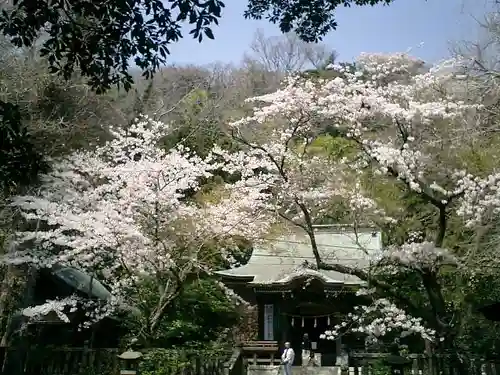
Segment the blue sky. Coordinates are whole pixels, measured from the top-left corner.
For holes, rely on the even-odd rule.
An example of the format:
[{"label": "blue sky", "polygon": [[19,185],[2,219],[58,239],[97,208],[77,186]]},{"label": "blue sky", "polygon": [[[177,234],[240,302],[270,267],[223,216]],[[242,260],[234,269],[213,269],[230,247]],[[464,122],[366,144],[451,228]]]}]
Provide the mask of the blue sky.
[{"label": "blue sky", "polygon": [[[396,0],[391,6],[339,8],[337,12],[338,29],[330,33],[324,39],[324,43],[330,46],[338,52],[340,61],[350,61],[362,52],[402,52],[413,46],[412,54],[432,63],[448,56],[449,42],[465,39],[476,40],[478,27],[473,17],[482,19],[491,0]],[[238,63],[247,49],[256,30],[263,29],[266,36],[279,35],[279,29],[265,20],[260,21],[244,20],[243,15],[247,0],[226,0],[226,6],[219,27],[214,27],[215,40],[206,39],[200,44],[185,32],[185,39],[171,47],[170,63],[181,64],[187,63],[201,65],[217,62]]]}]

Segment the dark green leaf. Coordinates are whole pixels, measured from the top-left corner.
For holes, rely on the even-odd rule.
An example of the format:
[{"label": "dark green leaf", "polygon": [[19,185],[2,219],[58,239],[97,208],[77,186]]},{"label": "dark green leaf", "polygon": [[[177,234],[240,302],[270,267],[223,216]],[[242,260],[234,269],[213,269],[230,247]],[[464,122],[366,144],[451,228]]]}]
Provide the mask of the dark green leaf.
[{"label": "dark green leaf", "polygon": [[204,33],[205,31],[205,34],[208,38],[213,40],[214,38],[214,36],[212,30],[209,28],[205,28]]}]

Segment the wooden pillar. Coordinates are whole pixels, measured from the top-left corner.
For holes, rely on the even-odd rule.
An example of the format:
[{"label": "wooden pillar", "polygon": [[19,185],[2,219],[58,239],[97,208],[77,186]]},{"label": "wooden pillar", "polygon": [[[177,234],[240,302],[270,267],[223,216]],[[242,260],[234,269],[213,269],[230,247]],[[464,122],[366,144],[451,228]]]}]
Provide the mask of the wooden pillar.
[{"label": "wooden pillar", "polygon": [[338,336],[335,341],[336,342],[335,353],[336,353],[335,360],[335,364],[333,365],[337,365],[338,362],[340,358],[342,352],[341,349],[342,345],[342,341],[341,336]]},{"label": "wooden pillar", "polygon": [[[282,313],[280,318],[281,324],[281,332],[278,345],[279,345],[279,351],[281,354],[284,349],[284,343],[288,341],[288,343],[292,341],[290,324],[288,316]],[[295,347],[294,349],[297,354],[297,350]]]},{"label": "wooden pillar", "polygon": [[264,340],[264,305],[260,300],[257,305],[258,313],[258,340],[260,341]]},{"label": "wooden pillar", "polygon": [[283,332],[282,337],[283,343],[287,341],[291,341],[291,328],[289,318],[287,315],[283,314],[281,319],[283,328],[282,331]]},{"label": "wooden pillar", "polygon": [[436,363],[434,363],[433,356],[432,343],[428,340],[426,339],[424,340],[425,344],[425,352],[428,358],[429,373],[434,375],[436,372]]},{"label": "wooden pillar", "polygon": [[273,327],[274,335],[273,339],[277,341],[280,341],[282,336],[282,331],[283,327],[281,319],[282,314],[281,313],[281,304],[279,303],[274,303],[273,314]]}]

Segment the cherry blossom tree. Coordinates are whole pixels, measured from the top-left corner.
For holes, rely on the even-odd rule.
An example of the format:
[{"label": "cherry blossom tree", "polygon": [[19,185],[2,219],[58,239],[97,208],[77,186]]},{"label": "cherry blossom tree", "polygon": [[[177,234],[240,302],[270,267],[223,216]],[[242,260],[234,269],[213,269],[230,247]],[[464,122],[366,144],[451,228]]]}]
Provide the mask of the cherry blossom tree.
[{"label": "cherry blossom tree", "polygon": [[[453,349],[456,323],[455,311],[447,303],[440,280],[440,272],[443,267],[452,267],[459,272],[463,264],[460,256],[445,248],[448,225],[451,216],[463,221],[462,228],[471,227],[499,211],[498,176],[475,177],[467,172],[465,163],[457,157],[458,149],[450,135],[459,127],[481,121],[484,107],[467,98],[467,91],[457,76],[462,72],[463,62],[451,59],[429,69],[422,61],[405,54],[362,54],[352,66],[337,66],[337,77],[328,80],[290,77],[282,89],[271,94],[249,99],[255,106],[252,114],[231,123],[234,137],[247,147],[246,156],[232,162],[236,164],[250,166],[260,163],[274,179],[267,178],[271,209],[285,221],[300,227],[308,234],[317,269],[332,270],[358,277],[374,290],[373,304],[354,316],[358,331],[377,336],[393,331],[417,333],[428,339],[433,339],[442,348]],[[433,211],[434,220],[415,236],[407,235],[405,241],[388,245],[382,255],[374,259],[370,268],[341,265],[320,257],[313,227],[329,217],[341,201],[343,220],[354,223],[354,230],[361,225],[377,226],[387,231],[399,225],[404,218],[404,200],[414,196]],[[418,275],[423,302],[419,304],[387,277],[406,271]],[[376,184],[397,189],[400,204],[386,208],[373,189]],[[326,140],[347,144],[351,152],[337,154],[320,145]],[[334,329],[324,335],[331,338],[339,332]],[[365,251],[360,243],[360,251]]]},{"label": "cherry blossom tree", "polygon": [[[462,220],[464,228],[472,228],[493,216],[500,208],[496,175],[475,177],[467,171],[450,134],[455,128],[482,120],[483,106],[468,100],[462,81],[455,79],[461,68],[461,61],[448,61],[430,69],[421,61],[405,54],[387,55],[364,54],[351,66],[337,67],[337,77],[327,80],[290,77],[278,92],[247,100],[256,105],[251,114],[230,124],[233,136],[243,148],[235,153],[216,146],[207,157],[201,158],[181,145],[167,151],[158,146],[169,127],[144,117],[127,129],[113,129],[114,139],[104,146],[88,152],[76,152],[63,159],[54,160],[51,172],[43,176],[41,187],[36,195],[15,197],[11,205],[20,211],[26,222],[11,240],[5,262],[43,268],[65,265],[89,272],[110,288],[110,297],[105,303],[74,298],[54,301],[25,310],[24,315],[34,318],[51,310],[65,320],[74,309],[84,309],[90,318],[86,325],[124,306],[141,308],[140,287],[145,279],[158,286],[159,294],[155,307],[147,314],[143,335],[152,334],[172,300],[191,276],[210,271],[214,252],[207,248],[207,242],[223,250],[216,252],[216,257],[229,257],[235,235],[256,242],[274,230],[275,224],[299,226],[308,234],[316,269],[332,270],[358,277],[369,287],[371,304],[360,308],[342,325],[379,338],[394,331],[403,335],[414,333],[435,341],[439,348],[454,349],[457,313],[447,302],[441,281],[441,270],[445,268],[463,272],[464,256],[445,248],[450,219]],[[423,206],[432,208],[434,220],[422,227],[418,233],[408,233],[402,241],[390,241],[382,253],[372,257],[369,268],[336,263],[320,256],[313,227],[332,217],[353,224],[355,233],[360,226],[377,226],[387,232],[403,224],[408,197],[418,197]],[[420,283],[415,289],[422,297],[417,301],[394,281],[394,276],[416,274]],[[216,185],[209,199],[200,199],[201,187],[218,173],[233,176],[232,183]],[[389,205],[376,194],[379,188],[397,190],[396,204]],[[324,336],[332,338],[343,330],[334,327]],[[359,240],[359,251],[372,256]]]},{"label": "cherry blossom tree", "polygon": [[[226,163],[215,153],[203,159],[181,146],[166,150],[160,147],[162,138],[169,132],[169,126],[142,116],[128,128],[110,129],[114,138],[103,146],[91,151],[77,151],[66,157],[51,161],[51,171],[43,176],[36,195],[14,197],[10,207],[18,210],[25,221],[10,241],[10,247],[3,261],[12,265],[28,265],[36,269],[53,269],[57,267],[71,267],[88,273],[108,287],[110,294],[104,301],[74,296],[48,301],[42,305],[27,307],[22,313],[31,319],[40,318],[53,310],[61,320],[69,322],[76,311],[83,311],[88,318],[83,321],[82,329],[119,309],[128,308],[143,315],[144,323],[140,333],[143,337],[153,334],[170,303],[179,293],[191,277],[210,272],[215,258],[228,258],[231,251],[213,251],[214,247],[233,250],[235,236],[258,239],[269,230],[270,220],[266,208],[268,194],[262,191],[254,176],[243,175],[230,189],[220,184],[209,201],[198,198],[201,186],[218,172],[227,168]],[[146,284],[158,287],[158,296],[153,307],[142,308],[141,287]],[[238,298],[228,290],[228,298]]]}]

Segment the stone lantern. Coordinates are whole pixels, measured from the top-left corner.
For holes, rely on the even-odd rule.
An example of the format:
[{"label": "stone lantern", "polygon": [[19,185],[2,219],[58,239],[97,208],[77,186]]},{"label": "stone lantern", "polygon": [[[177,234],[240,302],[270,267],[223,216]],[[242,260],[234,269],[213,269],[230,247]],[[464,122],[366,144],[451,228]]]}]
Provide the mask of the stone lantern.
[{"label": "stone lantern", "polygon": [[121,364],[120,375],[137,375],[138,371],[138,367],[141,356],[142,358],[142,353],[134,351],[127,351],[117,356],[122,362]]}]

